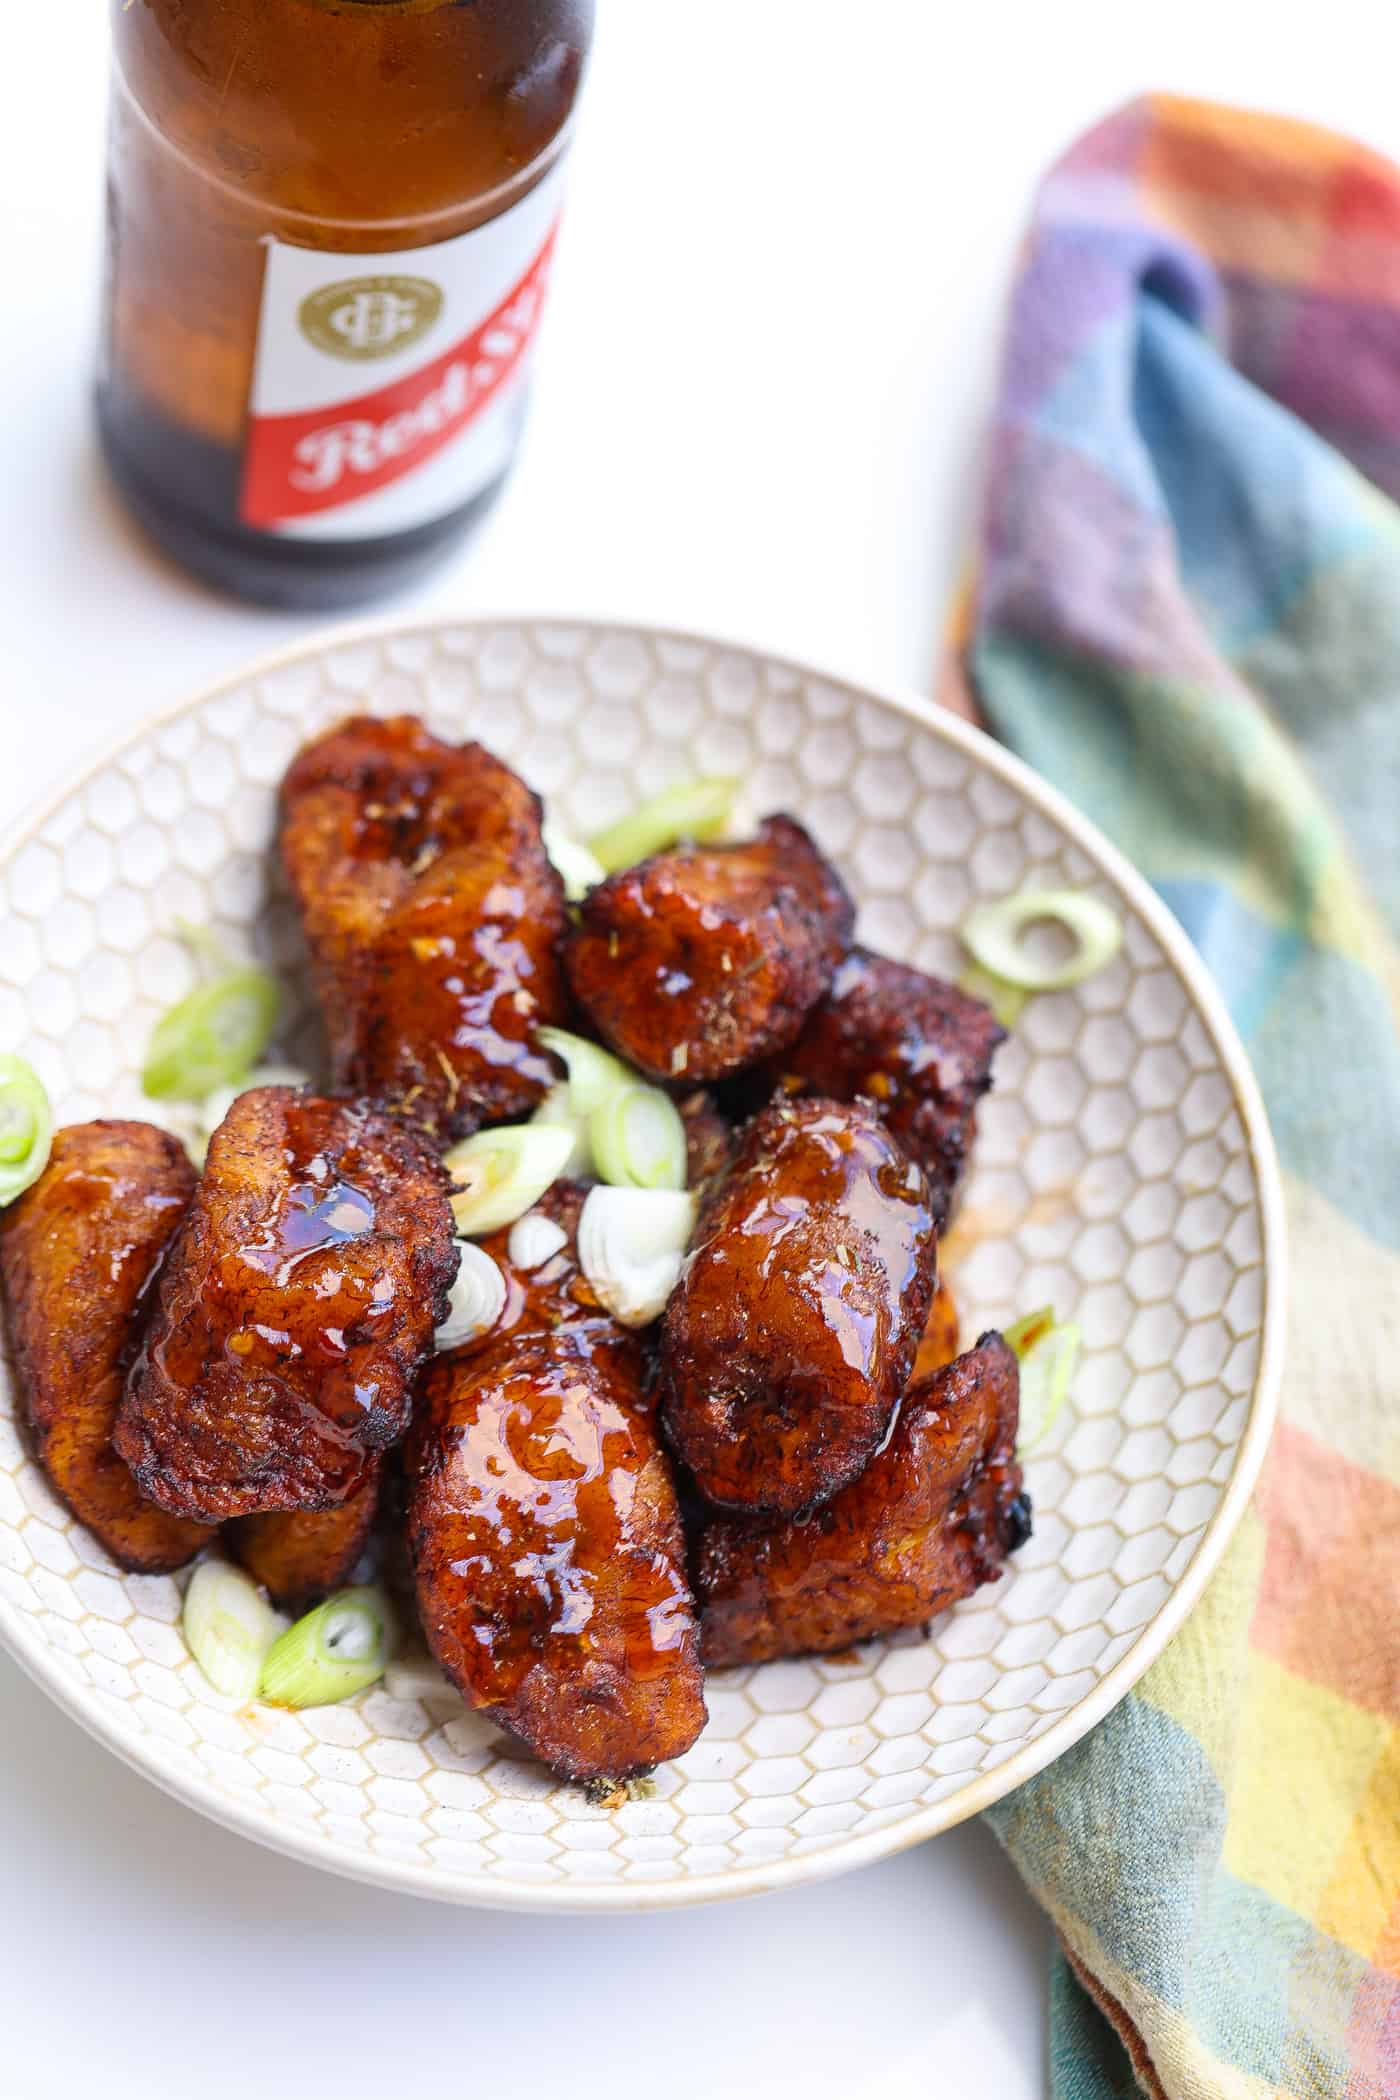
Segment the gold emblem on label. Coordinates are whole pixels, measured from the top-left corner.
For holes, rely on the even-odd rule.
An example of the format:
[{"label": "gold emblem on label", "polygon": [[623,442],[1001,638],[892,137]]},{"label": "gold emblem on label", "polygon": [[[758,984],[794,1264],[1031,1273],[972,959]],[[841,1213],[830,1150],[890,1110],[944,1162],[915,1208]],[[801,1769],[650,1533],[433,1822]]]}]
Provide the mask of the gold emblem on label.
[{"label": "gold emblem on label", "polygon": [[331,355],[354,361],[372,361],[397,353],[421,339],[440,317],[445,299],[441,287],[426,278],[388,275],[353,278],[324,286],[303,300],[297,312],[301,332],[315,347]]}]

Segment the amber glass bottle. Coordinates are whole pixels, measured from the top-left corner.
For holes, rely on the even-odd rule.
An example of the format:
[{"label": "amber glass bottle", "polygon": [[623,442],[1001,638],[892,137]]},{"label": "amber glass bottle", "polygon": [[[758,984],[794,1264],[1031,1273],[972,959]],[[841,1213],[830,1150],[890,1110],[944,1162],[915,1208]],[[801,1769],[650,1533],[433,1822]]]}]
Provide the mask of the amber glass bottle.
[{"label": "amber glass bottle", "polygon": [[510,465],[522,420],[529,361],[559,211],[562,157],[592,26],[593,0],[112,0],[114,67],[108,196],[108,255],[98,407],[102,444],[115,479],[138,518],[172,554],[213,583],[266,603],[309,608],[344,607],[403,583],[448,550],[492,498]]}]

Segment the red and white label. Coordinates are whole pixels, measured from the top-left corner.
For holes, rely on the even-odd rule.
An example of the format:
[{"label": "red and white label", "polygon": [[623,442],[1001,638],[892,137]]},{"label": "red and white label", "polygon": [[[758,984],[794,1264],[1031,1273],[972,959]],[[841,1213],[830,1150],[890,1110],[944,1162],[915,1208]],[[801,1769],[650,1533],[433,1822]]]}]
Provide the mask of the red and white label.
[{"label": "red and white label", "polygon": [[455,239],[424,247],[372,254],[316,251],[269,239],[244,457],[240,516],[259,530],[316,539],[365,538],[404,531],[447,515],[487,487],[506,468],[517,438],[529,360],[546,286],[560,204],[562,170],[558,165],[512,209]]}]

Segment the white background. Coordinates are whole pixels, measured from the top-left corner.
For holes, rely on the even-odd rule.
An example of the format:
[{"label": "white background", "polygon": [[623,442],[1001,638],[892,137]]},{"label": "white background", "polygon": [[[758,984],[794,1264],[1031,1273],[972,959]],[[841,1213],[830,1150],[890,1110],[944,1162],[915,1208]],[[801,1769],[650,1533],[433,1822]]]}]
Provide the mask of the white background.
[{"label": "white background", "polygon": [[[1322,14],[1239,0],[1124,6],[1121,0],[970,0],[604,0],[526,456],[477,544],[407,603],[414,607],[626,612],[734,633],[885,683],[926,687],[971,511],[1002,298],[1034,176],[1085,122],[1147,86],[1289,108],[1400,149],[1400,112],[1375,0],[1333,0]],[[976,2096],[1017,2100],[1043,2093],[1046,1932],[990,1838],[973,1827],[836,1883],[720,1909],[651,1918],[543,1921],[453,1910],[332,1881],[227,1835],[161,1796],[98,1749],[0,1657],[0,2090],[20,2100],[269,2094],[361,2100],[387,2092],[589,2100]],[[12,0],[5,12],[0,121],[0,638],[0,821],[10,820],[119,730],[314,625],[217,602],[144,547],[103,485],[86,408],[98,263],[104,49],[101,0]]]}]

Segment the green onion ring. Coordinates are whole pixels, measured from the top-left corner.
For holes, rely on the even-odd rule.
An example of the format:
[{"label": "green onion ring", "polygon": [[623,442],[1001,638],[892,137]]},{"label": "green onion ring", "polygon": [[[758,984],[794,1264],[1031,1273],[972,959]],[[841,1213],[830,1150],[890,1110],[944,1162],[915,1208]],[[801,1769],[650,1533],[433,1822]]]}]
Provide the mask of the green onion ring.
[{"label": "green onion ring", "polygon": [[49,1160],[53,1132],[52,1109],[46,1089],[31,1065],[23,1058],[8,1052],[0,1055],[0,1205],[8,1204],[38,1180]]},{"label": "green onion ring", "polygon": [[593,855],[608,874],[619,871],[685,840],[706,841],[721,835],[730,821],[741,783],[733,776],[710,776],[667,788],[639,805],[620,820],[589,838],[587,843]]},{"label": "green onion ring", "polygon": [[[976,964],[996,979],[1031,993],[1071,988],[1103,969],[1118,951],[1123,938],[1121,922],[1103,901],[1083,891],[1029,891],[973,909],[961,928],[961,940]],[[1028,926],[1046,920],[1060,925],[1076,942],[1076,952],[1061,963],[1037,964],[1028,958],[1019,938]]]}]

